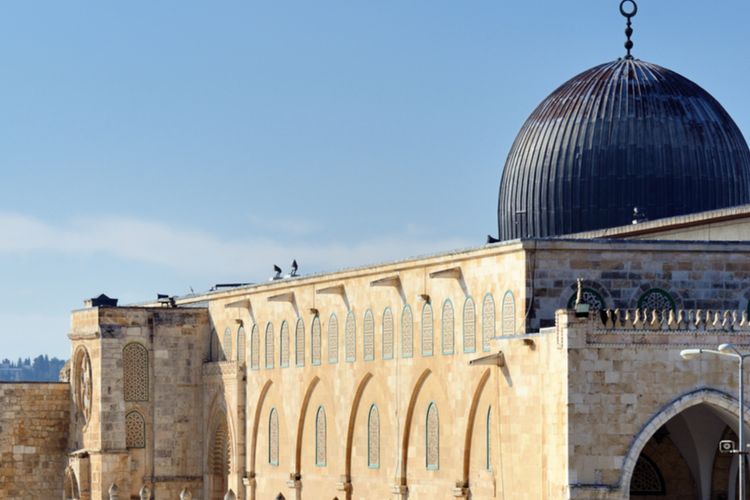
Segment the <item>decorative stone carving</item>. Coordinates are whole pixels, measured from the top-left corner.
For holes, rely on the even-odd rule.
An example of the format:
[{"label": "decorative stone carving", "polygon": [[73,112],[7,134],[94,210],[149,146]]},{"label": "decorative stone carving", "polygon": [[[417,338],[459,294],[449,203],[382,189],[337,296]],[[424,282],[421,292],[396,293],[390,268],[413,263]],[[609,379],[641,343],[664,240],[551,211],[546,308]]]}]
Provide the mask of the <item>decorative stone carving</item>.
[{"label": "decorative stone carving", "polygon": [[368,419],[368,467],[373,468],[379,468],[380,458],[380,425],[379,412],[377,406],[373,404],[370,408]]},{"label": "decorative stone carving", "polygon": [[281,325],[280,334],[280,367],[288,367],[289,365],[290,348],[289,343],[289,327],[287,321],[283,321]]},{"label": "decorative stone carving", "polygon": [[251,360],[251,369],[255,370],[259,370],[259,362],[260,354],[259,337],[258,326],[254,324],[251,330],[250,348],[251,352],[250,354]]},{"label": "decorative stone carving", "polygon": [[327,436],[327,427],[325,409],[322,406],[318,408],[316,416],[315,437],[316,435],[315,444],[315,464],[321,467],[326,466],[327,454],[327,448],[326,444]]},{"label": "decorative stone carving", "polygon": [[265,337],[265,343],[264,347],[265,351],[265,368],[270,369],[274,367],[274,343],[273,326],[270,322],[266,324]]},{"label": "decorative stone carving", "polygon": [[511,335],[515,334],[516,326],[515,327],[516,319],[515,299],[511,291],[507,291],[503,297],[502,310],[502,325],[501,330],[503,335]]},{"label": "decorative stone carving", "polygon": [[668,292],[657,288],[652,288],[643,293],[639,298],[637,302],[638,309],[661,310],[675,309],[675,301]]},{"label": "decorative stone carving", "polygon": [[84,422],[88,422],[91,414],[92,392],[92,371],[90,359],[88,353],[85,348],[81,348],[77,354],[75,366],[75,376],[76,388],[75,393],[77,406],[79,411],[83,416]]},{"label": "decorative stone carving", "polygon": [[268,463],[274,466],[278,466],[279,460],[279,425],[278,414],[275,408],[272,408],[269,418],[269,426]]},{"label": "decorative stone carving", "polygon": [[321,328],[319,316],[315,316],[312,321],[311,334],[311,356],[313,365],[321,365]]}]

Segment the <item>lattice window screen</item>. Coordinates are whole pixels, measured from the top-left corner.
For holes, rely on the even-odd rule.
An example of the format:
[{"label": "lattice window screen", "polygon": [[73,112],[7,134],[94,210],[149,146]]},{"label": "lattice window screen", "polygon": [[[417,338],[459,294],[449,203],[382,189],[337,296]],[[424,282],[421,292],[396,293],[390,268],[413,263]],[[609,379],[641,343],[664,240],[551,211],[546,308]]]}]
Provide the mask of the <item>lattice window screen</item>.
[{"label": "lattice window screen", "polygon": [[516,329],[515,324],[516,315],[515,304],[515,300],[512,292],[508,291],[504,295],[502,307],[502,335],[513,335]]},{"label": "lattice window screen", "polygon": [[439,422],[438,411],[435,403],[430,403],[427,411],[426,422],[426,465],[427,469],[434,470],[439,468]]},{"label": "lattice window screen", "polygon": [[495,305],[494,300],[491,294],[487,294],[484,298],[482,312],[482,350],[486,352],[490,351],[490,341],[495,335]]},{"label": "lattice window screen", "polygon": [[127,414],[125,419],[126,435],[126,448],[145,448],[146,444],[146,435],[145,422],[143,417],[138,411],[132,411]]},{"label": "lattice window screen", "polygon": [[393,314],[390,308],[386,308],[383,313],[382,334],[382,356],[385,361],[393,358],[394,342],[393,343],[394,325]]},{"label": "lattice window screen", "polygon": [[317,366],[321,364],[321,328],[319,316],[315,316],[312,321],[311,334],[311,352],[312,364]]},{"label": "lattice window screen", "polygon": [[363,343],[364,357],[365,361],[369,361],[374,360],[375,356],[374,321],[373,313],[368,309],[365,313],[363,323]]},{"label": "lattice window screen", "polygon": [[133,343],[126,345],[123,349],[123,389],[125,401],[148,401],[149,397],[149,370],[148,353],[145,347],[137,343]]},{"label": "lattice window screen", "polygon": [[338,362],[339,338],[339,330],[337,317],[335,314],[331,314],[328,325],[328,363],[334,364]]},{"label": "lattice window screen", "polygon": [[446,300],[443,306],[441,326],[442,340],[442,353],[448,355],[454,353],[454,344],[455,340],[454,333],[455,326],[454,313],[454,309],[452,303]]},{"label": "lattice window screen", "polygon": [[410,306],[406,305],[403,310],[401,321],[401,340],[402,358],[409,358],[413,357],[413,317]]},{"label": "lattice window screen", "polygon": [[465,302],[463,312],[463,350],[467,353],[472,353],[476,351],[476,312],[474,302],[469,296]]},{"label": "lattice window screen", "polygon": [[259,370],[260,349],[259,340],[259,333],[257,325],[253,325],[251,332],[250,347],[251,353],[251,369],[255,370]]},{"label": "lattice window screen", "polygon": [[268,437],[269,441],[268,446],[268,463],[276,467],[279,463],[279,427],[278,414],[275,408],[272,407],[269,418],[269,426]]},{"label": "lattice window screen", "polygon": [[305,339],[304,322],[301,318],[297,320],[295,331],[295,360],[296,366],[304,366],[305,360]]},{"label": "lattice window screen", "polygon": [[289,326],[287,321],[282,321],[280,332],[280,367],[288,367],[289,365],[290,348],[289,343]]},{"label": "lattice window screen", "polygon": [[422,356],[432,356],[434,349],[434,335],[433,314],[431,305],[427,302],[422,309],[421,338]]},{"label": "lattice window screen", "polygon": [[274,367],[274,340],[273,325],[269,322],[266,327],[265,336],[265,366],[268,370]]},{"label": "lattice window screen", "polygon": [[315,448],[316,452],[315,457],[315,464],[322,467],[326,465],[327,455],[326,441],[327,439],[327,431],[326,416],[324,408],[321,406],[318,410],[316,416],[316,433]]},{"label": "lattice window screen", "polygon": [[373,404],[370,409],[368,420],[368,467],[373,468],[379,468],[380,456],[380,423],[379,412],[377,406]]},{"label": "lattice window screen", "polygon": [[353,312],[349,311],[346,319],[345,328],[345,353],[347,362],[354,362],[356,359],[356,320]]}]

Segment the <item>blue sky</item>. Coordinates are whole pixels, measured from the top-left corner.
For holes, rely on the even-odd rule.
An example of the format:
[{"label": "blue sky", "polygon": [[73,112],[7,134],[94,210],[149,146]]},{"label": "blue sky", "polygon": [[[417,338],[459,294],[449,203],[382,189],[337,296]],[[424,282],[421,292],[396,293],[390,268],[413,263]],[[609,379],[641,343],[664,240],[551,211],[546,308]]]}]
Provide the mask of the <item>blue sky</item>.
[{"label": "blue sky", "polygon": [[[223,281],[266,281],[274,262],[285,267],[295,257],[306,274],[480,244],[488,233],[496,233],[497,190],[506,154],[522,122],[548,93],[578,72],[623,55],[624,25],[616,0],[538,1],[316,1],[268,2],[8,2],[0,6],[0,117],[0,331],[3,341],[0,358],[47,354],[68,357],[69,310],[81,307],[83,299],[104,292],[126,303],[154,298],[157,293],[183,294]],[[750,130],[750,108],[746,95],[750,82],[749,1],[642,0],[634,25],[635,56],[677,71],[706,88],[726,107],[747,137]]]}]

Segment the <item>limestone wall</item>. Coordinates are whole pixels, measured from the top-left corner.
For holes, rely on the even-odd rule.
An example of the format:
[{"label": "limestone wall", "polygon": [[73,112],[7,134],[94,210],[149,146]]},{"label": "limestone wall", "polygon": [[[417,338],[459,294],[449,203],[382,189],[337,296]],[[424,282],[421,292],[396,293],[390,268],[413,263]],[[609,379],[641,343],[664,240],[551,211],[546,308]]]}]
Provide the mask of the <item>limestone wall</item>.
[{"label": "limestone wall", "polygon": [[0,498],[62,498],[70,401],[70,386],[66,383],[0,383]]},{"label": "limestone wall", "polygon": [[[726,416],[728,426],[736,421],[737,403],[734,398],[737,393],[736,363],[714,356],[688,361],[679,356],[682,349],[700,347],[715,349],[721,343],[732,343],[746,353],[750,347],[750,330],[736,325],[690,324],[647,326],[630,323],[623,325],[605,325],[598,319],[578,319],[561,311],[558,316],[558,333],[563,341],[570,368],[568,372],[569,411],[568,420],[571,498],[628,498],[629,477],[641,450],[660,427],[680,412],[704,403]],[[708,443],[712,459],[718,438]]]},{"label": "limestone wall", "polygon": [[670,296],[675,308],[747,311],[750,295],[750,246],[744,244],[687,242],[583,241],[528,241],[529,296],[533,303],[528,326],[531,330],[553,325],[555,310],[567,308],[570,298],[576,293],[576,279],[583,278],[583,287],[593,290],[601,299],[605,308],[640,308],[639,300],[652,290],[660,297]]},{"label": "limestone wall", "polygon": [[71,428],[71,468],[86,471],[75,475],[81,491],[90,491],[92,498],[104,498],[110,485],[116,482],[121,494],[136,495],[144,484],[149,485],[155,495],[176,498],[182,488],[187,487],[197,493],[193,498],[201,498],[203,452],[202,433],[203,429],[201,369],[208,357],[210,332],[207,310],[199,308],[88,308],[74,314],[71,334],[73,359],[71,370],[74,395],[80,393],[81,379],[79,358],[84,351],[91,360],[92,401],[89,417],[85,418],[77,398]]}]

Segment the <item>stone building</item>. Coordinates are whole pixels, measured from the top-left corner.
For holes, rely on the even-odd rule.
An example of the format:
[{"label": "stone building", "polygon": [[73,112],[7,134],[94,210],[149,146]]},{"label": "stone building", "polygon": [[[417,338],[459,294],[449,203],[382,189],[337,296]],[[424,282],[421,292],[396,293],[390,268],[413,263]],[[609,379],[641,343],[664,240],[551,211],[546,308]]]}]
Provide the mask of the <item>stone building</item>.
[{"label": "stone building", "polygon": [[630,57],[630,41],[626,57],[582,73],[557,89],[533,113],[518,135],[503,171],[498,208],[499,240],[476,248],[317,275],[291,277],[125,307],[102,295],[71,315],[71,364],[62,384],[1,384],[0,498],[128,498],[261,499],[434,499],[439,498],[512,499],[735,498],[738,472],[736,455],[718,453],[718,441],[736,438],[738,412],[736,367],[715,356],[685,361],[679,350],[728,343],[750,351],[750,149],[729,115],[706,91],[674,72]]}]

